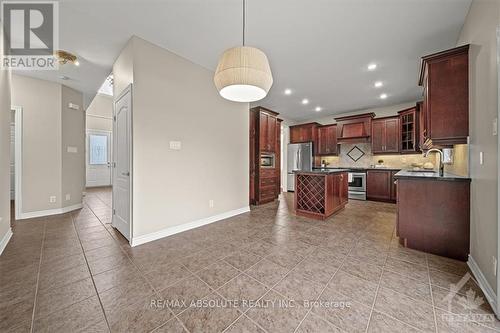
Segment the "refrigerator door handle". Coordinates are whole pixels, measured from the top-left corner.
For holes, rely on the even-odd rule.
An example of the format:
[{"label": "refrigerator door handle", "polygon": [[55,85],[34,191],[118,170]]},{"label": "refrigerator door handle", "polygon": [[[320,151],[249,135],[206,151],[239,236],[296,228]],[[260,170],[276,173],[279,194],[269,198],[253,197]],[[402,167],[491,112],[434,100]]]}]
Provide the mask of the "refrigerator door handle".
[{"label": "refrigerator door handle", "polygon": [[302,170],[302,152],[300,148],[298,151],[298,170]]}]

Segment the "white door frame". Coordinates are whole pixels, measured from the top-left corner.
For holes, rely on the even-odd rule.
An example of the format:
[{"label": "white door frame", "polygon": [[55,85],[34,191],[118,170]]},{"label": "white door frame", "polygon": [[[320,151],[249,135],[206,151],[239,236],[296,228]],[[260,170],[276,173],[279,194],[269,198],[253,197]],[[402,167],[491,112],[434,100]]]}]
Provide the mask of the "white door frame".
[{"label": "white door frame", "polygon": [[23,148],[22,139],[22,132],[23,112],[22,107],[18,106],[11,106],[11,110],[15,112],[15,219],[18,220],[22,218],[22,146]]},{"label": "white door frame", "polygon": [[[86,145],[85,149],[86,167],[86,173],[85,186],[87,187],[91,187],[93,186],[88,186],[87,181],[89,162],[89,134],[95,133],[98,134],[109,135],[110,139],[110,141],[108,144],[108,149],[110,149],[109,155],[111,164],[112,164],[113,156],[113,131],[104,130],[90,129],[86,129],[86,136],[85,141],[86,141],[85,145]],[[110,167],[110,187],[112,184],[112,168]]]},{"label": "white door frame", "polygon": [[[130,174],[129,177],[129,227],[130,225],[129,234],[129,243],[131,246],[133,239],[133,170],[133,139],[132,135],[133,131],[133,103],[132,84],[130,84],[113,100],[113,122],[112,141],[114,145],[117,141],[115,137],[117,132],[116,128],[116,108],[115,110],[116,101],[120,100],[123,96],[130,92],[130,97],[131,105],[128,112],[129,122],[129,169]],[[113,223],[114,222],[115,202],[115,197],[114,193],[115,189],[114,170],[116,167],[116,158],[115,154],[117,150],[113,146],[112,151],[112,189],[113,193],[112,198],[112,226],[115,227]]]}]

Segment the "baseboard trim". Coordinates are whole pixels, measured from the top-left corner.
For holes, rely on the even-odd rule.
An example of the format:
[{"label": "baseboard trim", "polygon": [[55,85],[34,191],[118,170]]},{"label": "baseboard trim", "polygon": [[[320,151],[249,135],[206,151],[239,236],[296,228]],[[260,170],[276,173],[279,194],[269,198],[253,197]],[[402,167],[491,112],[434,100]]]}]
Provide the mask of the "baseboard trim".
[{"label": "baseboard trim", "polygon": [[0,255],[1,255],[6,247],[12,236],[13,235],[12,230],[9,226],[9,228],[4,236],[0,242]]},{"label": "baseboard trim", "polygon": [[496,294],[493,289],[488,282],[485,277],[474,258],[469,254],[467,264],[474,276],[479,286],[485,295],[490,305],[495,313],[498,318],[499,314],[497,310],[497,303]]},{"label": "baseboard trim", "polygon": [[205,218],[194,221],[171,227],[155,232],[140,236],[136,237],[132,237],[131,245],[132,247],[147,243],[162,238],[199,227],[219,221],[228,218],[245,213],[250,211],[250,207],[246,206],[241,208]]},{"label": "baseboard trim", "polygon": [[55,215],[67,213],[75,210],[83,208],[83,205],[80,203],[74,205],[61,208],[47,210],[21,213],[19,218],[17,219],[26,219],[40,217]]}]

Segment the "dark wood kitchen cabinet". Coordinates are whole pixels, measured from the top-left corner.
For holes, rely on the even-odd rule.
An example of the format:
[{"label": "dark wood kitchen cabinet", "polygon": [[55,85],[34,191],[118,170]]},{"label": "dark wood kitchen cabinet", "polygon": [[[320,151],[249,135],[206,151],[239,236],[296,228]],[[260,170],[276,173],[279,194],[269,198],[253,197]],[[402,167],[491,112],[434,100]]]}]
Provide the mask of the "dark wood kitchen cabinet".
[{"label": "dark wood kitchen cabinet", "polygon": [[367,174],[366,195],[368,200],[379,201],[391,201],[391,188],[392,190],[391,179],[392,179],[390,170],[367,170]]},{"label": "dark wood kitchen cabinet", "polygon": [[[250,161],[249,200],[251,205],[257,205],[273,201],[277,198],[280,192],[281,182],[281,172],[280,161],[281,155],[280,151],[281,139],[281,120],[277,118],[278,113],[272,111],[262,107],[250,108],[250,116],[249,123]],[[267,164],[262,164],[264,160]]]},{"label": "dark wood kitchen cabinet", "polygon": [[463,261],[467,261],[470,248],[470,179],[445,180],[441,179],[406,177],[398,177],[398,195],[396,229],[400,244],[410,248]]},{"label": "dark wood kitchen cabinet", "polygon": [[328,172],[306,171],[300,171],[295,174],[295,183],[294,204],[295,210],[297,215],[305,216],[311,218],[324,220],[335,213],[344,208],[348,201],[347,195],[348,177],[348,173],[343,171],[332,171]]},{"label": "dark wood kitchen cabinet", "polygon": [[400,117],[385,117],[383,118],[373,119],[372,124],[371,134],[372,152],[374,154],[380,154],[399,153],[399,145],[400,139],[399,130],[399,125]]},{"label": "dark wood kitchen cabinet", "polygon": [[296,125],[289,127],[290,131],[290,143],[296,143],[313,142],[313,144],[317,144],[317,129],[320,125],[317,123],[308,123],[304,124]]},{"label": "dark wood kitchen cabinet", "polygon": [[337,140],[337,125],[327,125],[323,126],[319,126],[318,129],[317,141],[318,141],[317,155],[338,155],[339,147]]},{"label": "dark wood kitchen cabinet", "polygon": [[419,137],[419,121],[420,119],[418,114],[417,107],[413,107],[398,112],[400,119],[400,126],[401,140],[400,151],[402,154],[415,153],[420,150]]},{"label": "dark wood kitchen cabinet", "polygon": [[423,57],[419,83],[423,88],[423,102],[422,106],[425,116],[424,141],[428,141],[425,146],[450,146],[454,144],[460,144],[467,143],[467,138],[469,134],[469,124],[468,120],[469,114],[469,91],[468,82],[469,44]]},{"label": "dark wood kitchen cabinet", "polygon": [[266,152],[276,152],[276,142],[275,144],[277,129],[277,120],[276,115],[271,113],[268,111],[261,111],[259,114],[259,146],[261,151]]}]

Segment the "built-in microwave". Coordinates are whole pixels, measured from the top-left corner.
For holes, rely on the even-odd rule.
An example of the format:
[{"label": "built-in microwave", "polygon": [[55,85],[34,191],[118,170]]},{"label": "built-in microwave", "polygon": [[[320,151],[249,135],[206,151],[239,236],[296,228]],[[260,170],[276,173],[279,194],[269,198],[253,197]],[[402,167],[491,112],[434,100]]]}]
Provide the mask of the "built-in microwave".
[{"label": "built-in microwave", "polygon": [[260,159],[260,166],[263,168],[274,168],[275,166],[275,155],[273,154],[261,154]]}]

